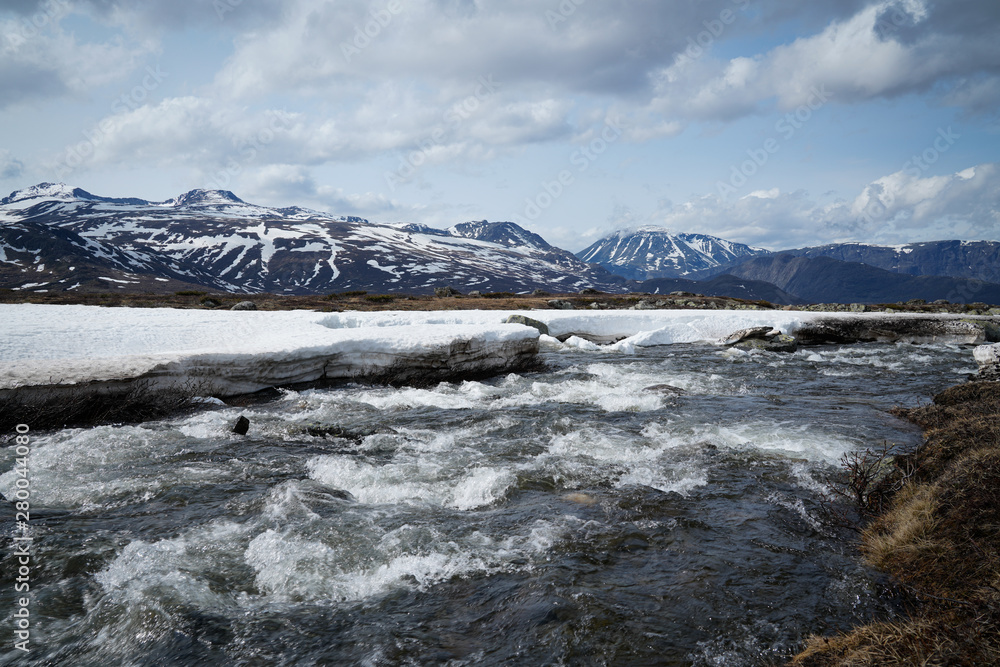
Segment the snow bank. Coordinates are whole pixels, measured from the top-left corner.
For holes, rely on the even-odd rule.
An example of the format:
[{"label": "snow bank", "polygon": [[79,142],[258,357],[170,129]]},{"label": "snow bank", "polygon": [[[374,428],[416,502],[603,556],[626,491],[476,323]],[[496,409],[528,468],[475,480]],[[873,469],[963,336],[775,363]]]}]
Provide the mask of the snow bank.
[{"label": "snow bank", "polygon": [[533,356],[538,350],[538,331],[528,327],[494,322],[440,326],[417,322],[389,328],[374,326],[333,329],[320,323],[325,315],[309,311],[210,311],[167,309],[141,309],[21,304],[0,306],[0,388],[72,384],[148,378],[162,385],[195,379],[208,392],[223,394],[247,393],[271,386],[375,374],[388,370],[468,372],[501,371]]},{"label": "snow bank", "polygon": [[[214,393],[231,394],[296,383],[376,374],[385,370],[469,372],[502,372],[537,353],[540,341],[536,329],[503,321],[516,312],[546,323],[551,333],[540,342],[548,349],[631,353],[638,347],[681,343],[716,342],[738,329],[767,325],[788,333],[837,333],[840,327],[864,341],[894,329],[912,337],[960,338],[959,342],[976,342],[982,331],[967,321],[944,315],[823,313],[794,311],[678,310],[628,311],[422,311],[324,314],[310,311],[226,311],[112,308],[20,304],[0,306],[0,388],[134,379],[143,376],[161,381],[193,378],[208,383]],[[918,331],[913,325],[920,322],[936,324]]]}]

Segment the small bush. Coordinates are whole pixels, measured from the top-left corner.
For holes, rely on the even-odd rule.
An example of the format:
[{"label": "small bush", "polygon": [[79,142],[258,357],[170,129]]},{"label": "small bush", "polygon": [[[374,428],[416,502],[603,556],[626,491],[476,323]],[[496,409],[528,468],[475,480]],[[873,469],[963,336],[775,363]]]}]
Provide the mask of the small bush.
[{"label": "small bush", "polygon": [[184,290],[175,292],[175,296],[204,296],[208,293],[204,291],[192,290]]},{"label": "small bush", "polygon": [[481,295],[483,298],[494,299],[513,298],[517,296],[511,292],[491,292],[489,293],[482,293]]},{"label": "small bush", "polygon": [[395,295],[384,294],[382,295],[369,295],[364,297],[366,301],[371,302],[391,302],[397,299]]}]

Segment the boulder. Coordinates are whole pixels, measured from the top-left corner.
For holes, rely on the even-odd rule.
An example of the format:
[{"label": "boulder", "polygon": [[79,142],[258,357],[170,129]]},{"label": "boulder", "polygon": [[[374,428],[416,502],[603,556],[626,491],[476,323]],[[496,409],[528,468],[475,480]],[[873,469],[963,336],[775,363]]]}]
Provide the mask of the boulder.
[{"label": "boulder", "polygon": [[232,429],[232,432],[238,435],[246,435],[249,429],[250,423],[249,419],[242,415],[237,419]]},{"label": "boulder", "polygon": [[778,335],[780,332],[769,326],[763,326],[738,330],[721,340],[722,345],[733,345],[742,341],[752,339],[766,339]]},{"label": "boulder", "polygon": [[551,294],[550,293],[544,290],[540,289],[536,289],[532,292],[532,296],[548,296]]},{"label": "boulder", "polygon": [[439,287],[435,288],[434,293],[436,297],[447,297],[460,295],[461,293],[453,288],[449,286],[445,287]]},{"label": "boulder", "polygon": [[230,310],[235,311],[256,311],[258,306],[252,301],[242,301],[232,306]]},{"label": "boulder", "polygon": [[795,352],[798,348],[798,342],[796,338],[792,336],[784,334],[779,334],[769,338],[753,338],[744,340],[736,343],[733,347],[745,350],[759,350],[771,352]]},{"label": "boulder", "polygon": [[647,392],[665,394],[663,395],[678,396],[685,393],[683,389],[666,384],[658,384],[643,388],[642,391]]},{"label": "boulder", "polygon": [[979,373],[981,377],[988,379],[1000,379],[1000,344],[978,346],[974,351],[974,356],[979,366]]},{"label": "boulder", "polygon": [[544,335],[549,335],[549,327],[544,323],[535,319],[521,315],[515,314],[509,316],[503,323],[516,323],[534,328]]},{"label": "boulder", "polygon": [[471,297],[475,298],[477,297],[481,297],[482,295],[481,291],[477,290],[474,290],[469,292],[468,296]]},{"label": "boulder", "polygon": [[575,308],[571,302],[564,300],[554,299],[547,302],[550,308],[566,310],[571,310]]}]

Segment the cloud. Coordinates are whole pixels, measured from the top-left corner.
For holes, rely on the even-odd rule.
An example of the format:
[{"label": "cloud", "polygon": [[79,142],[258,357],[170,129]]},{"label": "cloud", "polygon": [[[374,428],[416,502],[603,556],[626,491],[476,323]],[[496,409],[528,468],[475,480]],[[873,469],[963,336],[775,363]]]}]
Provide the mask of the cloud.
[{"label": "cloud", "polygon": [[24,163],[13,157],[10,152],[4,149],[0,149],[0,179],[14,179],[18,178],[22,175],[24,168]]},{"label": "cloud", "polygon": [[[62,21],[74,11],[73,6],[63,0],[52,0],[41,4],[29,16],[11,15],[0,20],[0,88],[4,93],[0,100],[0,109],[25,102],[68,95],[82,96],[96,88],[124,79],[137,68],[142,60],[156,50],[155,44],[142,41],[132,41],[119,36],[104,41],[79,39],[76,32],[67,32],[62,27]],[[22,3],[20,9],[31,10]]]},{"label": "cloud", "polygon": [[643,220],[630,210],[618,211],[613,226],[623,227],[654,223],[678,231],[707,233],[724,238],[777,250],[827,243],[865,240],[884,243],[901,243],[958,238],[967,239],[994,239],[1000,237],[1000,163],[986,163],[949,175],[924,177],[918,170],[906,169],[880,178],[869,184],[852,200],[818,201],[802,190],[784,193],[777,189],[754,192],[730,202],[712,195],[677,204],[664,200],[654,214]]},{"label": "cloud", "polygon": [[924,0],[885,0],[867,5],[849,17],[833,21],[819,32],[775,47],[765,53],[722,60],[713,59],[706,49],[690,47],[673,63],[652,73],[654,96],[647,108],[670,118],[727,121],[775,106],[789,110],[807,102],[814,88],[829,88],[834,103],[850,104],[940,89],[941,100],[977,113],[996,107],[1000,69],[1000,43],[994,38],[1000,28],[1000,10],[995,2],[963,0],[959,3],[931,3]]}]

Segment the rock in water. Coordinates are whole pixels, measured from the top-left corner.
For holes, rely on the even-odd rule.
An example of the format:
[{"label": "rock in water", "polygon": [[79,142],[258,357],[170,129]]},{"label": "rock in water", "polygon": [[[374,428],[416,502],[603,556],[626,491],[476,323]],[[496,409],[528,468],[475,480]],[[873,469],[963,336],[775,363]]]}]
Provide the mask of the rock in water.
[{"label": "rock in water", "polygon": [[242,415],[241,415],[236,422],[232,428],[232,432],[239,435],[246,435],[248,431],[250,424],[249,419]]},{"label": "rock in water", "polygon": [[974,355],[979,367],[980,376],[986,379],[1000,380],[1000,344],[994,344],[992,345],[985,345],[975,348]]},{"label": "rock in water", "polygon": [[539,321],[522,315],[510,315],[503,323],[515,323],[525,325],[534,328],[544,335],[549,335],[549,327],[544,323]]},{"label": "rock in water", "polygon": [[238,303],[231,307],[231,310],[236,311],[256,311],[257,307],[255,303],[251,301],[243,301]]},{"label": "rock in water", "polygon": [[764,339],[777,336],[780,332],[769,326],[762,326],[743,329],[734,332],[720,342],[724,345],[733,345],[742,341],[753,339]]},{"label": "rock in water", "polygon": [[795,337],[784,334],[780,334],[766,339],[757,338],[745,339],[733,345],[739,349],[750,350],[757,349],[765,351],[776,352],[795,352],[798,347],[798,342]]},{"label": "rock in water", "polygon": [[685,393],[683,389],[667,384],[658,384],[643,388],[642,391],[646,392],[659,393],[667,395],[676,396],[681,395]]}]

